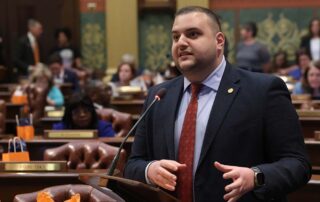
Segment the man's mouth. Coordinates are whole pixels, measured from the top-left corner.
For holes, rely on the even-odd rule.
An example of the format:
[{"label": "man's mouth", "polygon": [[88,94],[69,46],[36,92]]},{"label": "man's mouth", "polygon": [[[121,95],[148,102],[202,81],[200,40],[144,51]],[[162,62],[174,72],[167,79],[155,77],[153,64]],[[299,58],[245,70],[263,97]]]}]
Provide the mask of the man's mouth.
[{"label": "man's mouth", "polygon": [[178,54],[180,58],[181,57],[191,55],[193,54],[190,52],[183,51],[185,52],[181,52]]}]

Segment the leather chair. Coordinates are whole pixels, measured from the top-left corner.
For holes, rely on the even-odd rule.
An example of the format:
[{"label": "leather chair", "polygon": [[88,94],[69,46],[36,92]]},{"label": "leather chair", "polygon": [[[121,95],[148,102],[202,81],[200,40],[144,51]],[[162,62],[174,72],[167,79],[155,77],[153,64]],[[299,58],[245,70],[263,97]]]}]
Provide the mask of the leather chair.
[{"label": "leather chair", "polygon": [[[67,160],[67,167],[70,169],[107,169],[110,165],[112,161],[118,150],[118,147],[111,146],[99,141],[90,141],[86,142],[71,142],[56,148],[52,148],[44,150],[44,160]],[[125,150],[121,150],[119,161],[116,168],[118,169],[121,175],[123,171],[126,160],[126,154]]]},{"label": "leather chair", "polygon": [[98,115],[100,119],[111,122],[114,130],[116,132],[116,136],[118,137],[122,137],[126,136],[130,129],[132,125],[132,117],[130,114],[117,111],[113,109],[109,108],[102,108],[96,110]]},{"label": "leather chair", "polygon": [[[79,185],[81,184],[74,185],[68,184],[70,185],[64,185],[54,186],[46,188],[40,191],[43,191],[48,192],[52,197],[52,199],[56,202],[62,202],[69,199],[74,195],[78,193],[80,194],[80,196],[81,202],[116,202],[116,200],[105,194],[95,189],[88,185]],[[15,202],[35,202],[38,194],[38,192],[31,192],[33,193],[20,194],[15,196],[14,201]]]},{"label": "leather chair", "polygon": [[4,134],[5,132],[5,127],[6,123],[5,125],[6,113],[6,107],[5,102],[4,100],[0,100],[0,134]]},{"label": "leather chair", "polygon": [[48,89],[41,88],[34,85],[31,85],[26,88],[30,110],[33,114],[33,116],[34,126],[37,128],[41,126],[40,118],[44,116],[44,110],[46,103],[46,99],[48,91]]}]

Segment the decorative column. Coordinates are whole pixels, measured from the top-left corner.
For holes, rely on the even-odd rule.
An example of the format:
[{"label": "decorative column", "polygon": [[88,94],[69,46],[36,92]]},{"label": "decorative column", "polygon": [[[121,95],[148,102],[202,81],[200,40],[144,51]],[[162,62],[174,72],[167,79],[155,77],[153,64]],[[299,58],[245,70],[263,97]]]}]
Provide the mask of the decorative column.
[{"label": "decorative column", "polygon": [[209,0],[177,0],[177,10],[183,7],[188,6],[201,6],[207,8],[209,8]]},{"label": "decorative column", "polygon": [[107,34],[107,38],[106,45],[107,43],[108,67],[108,74],[116,72],[117,65],[119,64],[122,54],[129,53],[133,55],[138,63],[138,28],[137,15],[138,11],[137,6],[138,5],[137,0],[107,0],[108,5],[106,8],[106,18]]},{"label": "decorative column", "polygon": [[81,48],[84,66],[94,69],[105,69],[107,62],[106,39],[105,41],[106,35],[105,10],[106,4],[106,0],[80,0],[80,12],[81,12],[80,16],[81,38]]}]

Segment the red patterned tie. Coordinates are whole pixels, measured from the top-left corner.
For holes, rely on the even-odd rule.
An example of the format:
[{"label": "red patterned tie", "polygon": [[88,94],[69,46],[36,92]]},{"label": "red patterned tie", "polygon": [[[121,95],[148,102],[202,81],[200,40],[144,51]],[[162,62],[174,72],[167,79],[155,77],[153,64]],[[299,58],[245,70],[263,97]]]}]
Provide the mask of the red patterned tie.
[{"label": "red patterned tie", "polygon": [[198,94],[203,84],[191,84],[191,92],[192,90],[191,100],[189,103],[185,116],[179,143],[178,154],[178,162],[183,164],[186,163],[187,167],[178,173],[178,183],[177,188],[178,198],[183,202],[193,202],[193,185],[192,181],[193,177],[193,171],[194,149],[195,143],[196,123],[198,103]]}]

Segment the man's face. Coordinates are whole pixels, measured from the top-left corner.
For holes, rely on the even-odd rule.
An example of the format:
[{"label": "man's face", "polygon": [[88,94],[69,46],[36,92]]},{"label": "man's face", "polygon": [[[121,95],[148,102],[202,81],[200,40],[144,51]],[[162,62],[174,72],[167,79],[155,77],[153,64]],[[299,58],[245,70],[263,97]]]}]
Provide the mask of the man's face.
[{"label": "man's face", "polygon": [[35,25],[30,28],[30,32],[37,38],[40,37],[41,33],[42,35],[43,30],[42,25],[40,23],[36,23]]},{"label": "man's face", "polygon": [[62,69],[62,65],[56,62],[57,63],[53,63],[49,65],[51,71],[53,75],[54,75],[58,76],[60,73]]},{"label": "man's face", "polygon": [[[213,30],[213,23],[206,14],[198,12],[191,12],[193,13],[184,14],[177,16],[175,19],[172,30],[172,55],[175,62],[180,70],[184,74],[188,74],[195,73],[198,71],[203,71],[206,67],[206,69],[211,68],[215,64],[217,53],[217,32]],[[219,50],[223,45],[219,44]]]}]

